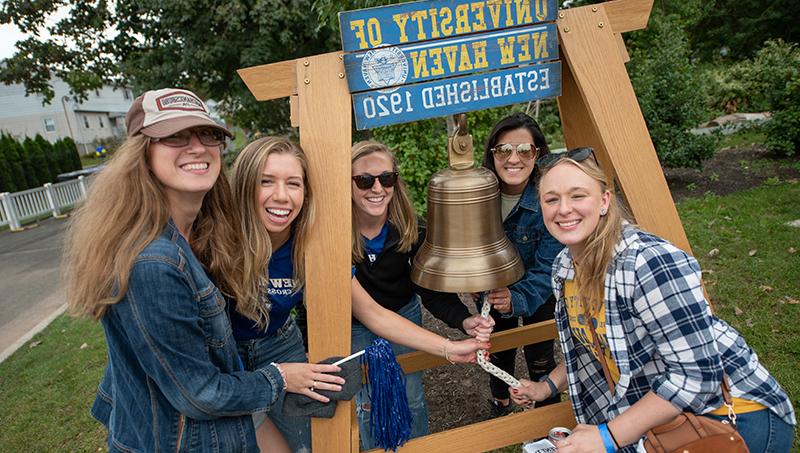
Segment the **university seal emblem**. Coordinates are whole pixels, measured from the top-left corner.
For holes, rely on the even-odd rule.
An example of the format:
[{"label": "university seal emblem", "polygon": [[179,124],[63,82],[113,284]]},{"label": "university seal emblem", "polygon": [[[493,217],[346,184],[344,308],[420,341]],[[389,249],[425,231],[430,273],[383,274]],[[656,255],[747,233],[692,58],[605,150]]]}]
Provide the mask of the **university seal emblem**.
[{"label": "university seal emblem", "polygon": [[407,59],[401,50],[396,47],[383,47],[368,51],[363,58],[362,69],[362,75],[367,85],[373,89],[402,84],[406,81],[408,74],[409,67]]}]

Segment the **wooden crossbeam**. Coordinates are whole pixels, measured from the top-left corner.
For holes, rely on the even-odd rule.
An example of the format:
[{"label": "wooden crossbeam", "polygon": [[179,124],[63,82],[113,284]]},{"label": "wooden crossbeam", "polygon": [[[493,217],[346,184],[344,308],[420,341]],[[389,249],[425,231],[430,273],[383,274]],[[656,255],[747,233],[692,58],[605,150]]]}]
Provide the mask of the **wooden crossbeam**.
[{"label": "wooden crossbeam", "polygon": [[[444,452],[475,453],[491,450],[537,438],[546,437],[550,428],[557,426],[565,427],[572,429],[576,423],[569,401],[565,401],[560,403],[473,424],[410,440],[402,447],[397,452]],[[369,453],[382,453],[383,449],[372,449]]]},{"label": "wooden crossbeam", "polygon": [[[653,4],[653,0],[614,0],[603,3],[602,7],[605,11],[613,31],[620,34],[626,32],[646,28],[647,24]],[[590,5],[582,8],[592,8]]]},{"label": "wooden crossbeam", "polygon": [[[498,352],[544,341],[556,338],[557,332],[555,324],[553,320],[538,323],[507,330],[493,334],[490,341],[492,345],[490,352]],[[411,373],[444,365],[448,363],[444,358],[420,351],[404,354],[398,357],[398,361],[403,369],[407,373]]]}]

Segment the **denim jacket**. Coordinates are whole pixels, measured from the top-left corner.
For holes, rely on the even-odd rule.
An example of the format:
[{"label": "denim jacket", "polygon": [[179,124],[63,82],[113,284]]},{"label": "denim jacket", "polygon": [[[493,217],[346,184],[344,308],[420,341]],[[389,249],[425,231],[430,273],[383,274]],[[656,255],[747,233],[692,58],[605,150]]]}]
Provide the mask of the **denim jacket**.
[{"label": "denim jacket", "polygon": [[517,249],[525,266],[525,273],[520,280],[509,286],[511,294],[512,311],[503,317],[522,316],[530,316],[554,294],[551,285],[551,272],[554,259],[563,248],[562,244],[555,240],[545,228],[535,183],[531,177],[519,200],[503,223],[504,230],[509,239]]},{"label": "denim jacket", "polygon": [[131,271],[128,288],[120,302],[110,306],[101,320],[108,347],[108,363],[91,414],[108,428],[108,448],[112,452],[258,452],[251,413],[265,411],[276,401],[285,383],[276,367],[270,366],[251,372],[243,371],[226,313],[226,302],[219,291],[209,279],[186,241],[170,221],[159,237],[148,245],[138,256]]}]

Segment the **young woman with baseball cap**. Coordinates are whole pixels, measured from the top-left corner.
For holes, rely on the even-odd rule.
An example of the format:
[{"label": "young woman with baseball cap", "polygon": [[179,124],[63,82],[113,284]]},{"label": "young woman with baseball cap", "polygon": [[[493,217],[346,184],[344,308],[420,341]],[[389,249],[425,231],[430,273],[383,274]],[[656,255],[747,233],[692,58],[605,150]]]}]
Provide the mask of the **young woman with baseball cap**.
[{"label": "young woman with baseball cap", "polygon": [[328,400],[311,389],[321,382],[336,390],[345,380],[325,373],[339,371],[338,366],[301,363],[270,364],[252,371],[245,371],[236,348],[223,294],[242,301],[257,297],[256,287],[241,270],[241,249],[238,220],[231,214],[230,189],[222,168],[221,151],[230,132],[210,118],[206,105],[192,92],[179,89],[150,90],[135,100],[126,117],[128,137],[104,170],[95,177],[87,201],[78,209],[68,236],[65,258],[69,307],[74,314],[99,320],[104,328],[108,352],[108,364],[91,413],[109,429],[108,444],[109,451],[178,451],[259,452],[251,414],[268,409],[285,391],[301,393],[321,401]]}]

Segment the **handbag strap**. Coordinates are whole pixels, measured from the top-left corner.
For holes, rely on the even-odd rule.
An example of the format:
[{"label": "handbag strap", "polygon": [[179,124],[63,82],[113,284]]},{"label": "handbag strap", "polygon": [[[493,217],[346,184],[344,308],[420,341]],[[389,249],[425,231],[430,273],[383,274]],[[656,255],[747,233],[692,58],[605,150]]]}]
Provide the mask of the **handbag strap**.
[{"label": "handbag strap", "polygon": [[[613,398],[615,386],[610,374],[605,355],[600,346],[599,340],[589,312],[588,307],[584,307],[584,311],[591,334],[594,346],[596,348],[597,354],[604,376],[609,388],[612,398]],[[721,388],[724,404],[728,409],[728,418],[733,426],[736,426],[736,414],[735,414],[729,386],[727,382],[727,373],[724,373],[721,384]]]}]

